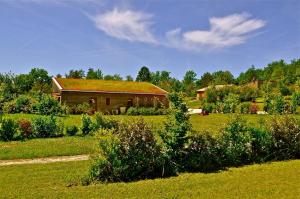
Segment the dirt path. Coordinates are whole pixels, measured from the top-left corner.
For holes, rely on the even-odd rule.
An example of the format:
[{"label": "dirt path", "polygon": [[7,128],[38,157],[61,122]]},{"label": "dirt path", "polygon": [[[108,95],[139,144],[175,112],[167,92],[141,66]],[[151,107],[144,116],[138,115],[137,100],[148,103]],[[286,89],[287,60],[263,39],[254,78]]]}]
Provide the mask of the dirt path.
[{"label": "dirt path", "polygon": [[43,164],[57,162],[61,162],[78,161],[88,160],[90,155],[76,155],[74,156],[61,156],[42,158],[28,159],[24,159],[6,160],[0,160],[0,166],[16,165],[29,164]]}]

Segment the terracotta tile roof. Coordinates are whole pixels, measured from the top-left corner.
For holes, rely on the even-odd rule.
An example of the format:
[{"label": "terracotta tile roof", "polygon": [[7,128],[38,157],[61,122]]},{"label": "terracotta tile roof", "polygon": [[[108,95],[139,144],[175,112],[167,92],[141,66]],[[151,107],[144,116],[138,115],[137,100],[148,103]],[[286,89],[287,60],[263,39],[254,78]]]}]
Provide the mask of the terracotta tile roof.
[{"label": "terracotta tile roof", "polygon": [[150,83],[146,82],[135,82],[123,81],[101,80],[95,80],[79,79],[57,78],[53,78],[54,83],[59,85],[57,86],[63,91],[69,91],[88,92],[92,92],[115,93],[126,93],[143,94],[147,94],[166,95],[167,93],[168,92]]}]

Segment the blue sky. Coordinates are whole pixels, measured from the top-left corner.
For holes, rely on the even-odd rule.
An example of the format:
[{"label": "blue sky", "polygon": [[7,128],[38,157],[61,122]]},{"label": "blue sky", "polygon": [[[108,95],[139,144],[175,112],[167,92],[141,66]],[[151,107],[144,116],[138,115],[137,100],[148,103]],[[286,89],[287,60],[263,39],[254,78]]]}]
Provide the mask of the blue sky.
[{"label": "blue sky", "polygon": [[300,1],[296,0],[215,0],[147,0],[125,1],[103,0],[0,0],[0,72],[26,73],[33,67],[43,67],[54,75],[58,73],[64,74],[71,69],[88,69],[88,67],[101,68],[105,74],[119,73],[123,76],[130,75],[135,76],[139,68],[144,65],[149,67],[152,71],[161,70],[171,71],[171,75],[176,77],[181,78],[187,70],[193,69],[199,77],[206,71],[212,72],[218,70],[230,70],[235,76],[253,65],[257,67],[262,67],[275,60],[283,59],[289,62],[292,58],[300,58]]}]

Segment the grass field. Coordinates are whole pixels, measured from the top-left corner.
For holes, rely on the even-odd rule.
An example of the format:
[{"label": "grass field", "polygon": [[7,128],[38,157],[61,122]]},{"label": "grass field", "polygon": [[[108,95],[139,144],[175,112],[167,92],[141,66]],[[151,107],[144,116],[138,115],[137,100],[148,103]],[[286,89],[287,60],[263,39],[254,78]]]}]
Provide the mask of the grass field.
[{"label": "grass field", "polygon": [[[95,152],[96,139],[88,136],[86,137],[75,136],[75,137],[50,138],[44,139],[34,139],[25,141],[7,142],[0,142],[0,159],[12,159],[33,158],[53,156],[71,155],[75,155],[91,153]],[[200,131],[205,130],[211,131],[213,133],[218,133],[226,124],[233,115],[219,114],[212,114],[208,116],[191,115],[191,120],[194,130]],[[144,116],[145,121],[152,125],[155,129],[161,127],[166,118],[165,116]],[[251,124],[258,126],[261,120],[267,120],[271,117],[267,115],[243,115],[243,117]],[[70,115],[72,116],[61,117],[66,126],[75,124],[79,126],[81,125],[81,115]],[[36,115],[14,114],[5,116],[16,119],[25,118],[31,118],[36,117]],[[106,116],[109,117],[113,117],[119,120],[137,120],[138,116]],[[300,119],[300,114],[296,116]]]},{"label": "grass field", "polygon": [[83,175],[87,172],[89,163],[88,161],[61,163],[57,163],[34,165],[25,165],[0,167],[0,198],[252,198],[270,198],[274,199],[289,198],[297,198],[300,193],[300,183],[299,179],[300,175],[300,160],[293,160],[295,161],[277,162],[268,164],[247,166],[239,168],[232,168],[227,171],[222,171],[218,173],[212,173],[208,174],[200,173],[190,173],[180,174],[179,176],[166,179],[147,180],[130,183],[97,184],[88,186],[75,185]]},{"label": "grass field", "polygon": [[88,136],[86,137],[66,137],[58,138],[36,139],[29,140],[22,142],[18,141],[8,142],[0,142],[0,160],[17,159],[22,159],[42,157],[72,155],[87,154],[95,152],[96,139],[94,137]]}]

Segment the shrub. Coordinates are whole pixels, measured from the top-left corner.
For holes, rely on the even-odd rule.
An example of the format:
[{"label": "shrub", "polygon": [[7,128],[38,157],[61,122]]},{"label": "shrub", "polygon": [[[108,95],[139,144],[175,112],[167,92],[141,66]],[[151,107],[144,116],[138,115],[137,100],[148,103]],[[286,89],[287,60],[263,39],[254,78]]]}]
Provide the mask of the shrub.
[{"label": "shrub", "polygon": [[95,126],[93,122],[91,117],[85,114],[83,115],[82,116],[82,125],[81,130],[83,135],[88,135],[90,133],[95,130]]},{"label": "shrub", "polygon": [[183,156],[182,165],[185,171],[193,172],[202,171],[200,172],[205,172],[217,170],[221,168],[222,166],[221,157],[220,153],[218,140],[212,136],[209,132],[200,132],[202,133],[198,133],[191,135],[193,136],[189,136],[189,141],[186,148],[185,149],[185,156]]},{"label": "shrub", "polygon": [[229,166],[233,165],[236,166],[245,164],[251,162],[252,151],[251,146],[252,137],[248,130],[244,120],[240,119],[242,118],[237,117],[232,120],[227,126],[222,133],[220,139],[222,151],[224,155],[224,164],[225,166]]},{"label": "shrub", "polygon": [[249,102],[243,102],[245,103],[241,103],[240,106],[240,113],[245,114],[249,114],[250,113],[251,103]]},{"label": "shrub", "polygon": [[274,107],[273,109],[275,113],[279,114],[283,114],[285,110],[286,105],[284,99],[281,95],[277,95],[274,100]]},{"label": "shrub", "polygon": [[239,96],[235,94],[230,93],[229,95],[225,97],[224,102],[224,113],[235,113],[237,107],[240,101],[239,100]]},{"label": "shrub", "polygon": [[169,116],[168,114],[167,122],[164,123],[164,129],[159,133],[161,138],[167,149],[168,159],[169,157],[169,163],[168,167],[169,172],[175,172],[180,166],[178,164],[180,160],[183,155],[183,149],[188,140],[187,138],[187,134],[191,129],[191,124],[189,123],[189,119],[188,108],[179,95],[175,93],[176,94],[169,94],[169,99],[171,103],[171,108]]},{"label": "shrub", "polygon": [[163,176],[163,167],[162,148],[158,145],[154,135],[150,128],[143,120],[138,120],[140,121],[129,123],[120,123],[119,128],[102,132],[103,135],[100,139],[99,146],[101,153],[98,157],[95,158],[90,170],[90,179],[105,182],[131,181],[136,180]]},{"label": "shrub", "polygon": [[32,137],[32,132],[33,134],[32,129],[33,131],[32,126],[32,125],[31,121],[30,121],[26,119],[22,119],[18,122],[20,133],[22,138],[28,138]]},{"label": "shrub", "polygon": [[105,129],[119,128],[118,127],[118,121],[115,120],[110,118],[110,119],[103,117],[105,116],[101,113],[99,113],[97,112],[95,116],[95,125],[94,123],[95,130],[102,129],[100,128]]},{"label": "shrub", "polygon": [[300,104],[300,92],[297,92],[293,93],[293,94],[291,98],[291,111],[292,113],[296,113],[297,108]]},{"label": "shrub", "polygon": [[31,113],[32,111],[32,103],[30,98],[26,96],[19,96],[21,97],[17,98],[15,104],[16,102],[16,113]]},{"label": "shrub", "polygon": [[141,108],[135,107],[132,107],[128,108],[128,109],[126,113],[128,115],[165,115],[167,112],[167,110],[162,108],[157,108],[149,107],[151,108],[147,107],[148,108],[144,107],[139,107]]},{"label": "shrub", "polygon": [[273,149],[274,153],[273,155],[275,159],[284,159],[299,158],[300,156],[300,126],[299,121],[297,121],[294,117],[288,116],[277,117],[279,116],[275,117],[277,118],[273,117],[269,125],[269,130],[271,133],[274,139],[274,144]]},{"label": "shrub", "polygon": [[0,123],[0,140],[5,141],[9,141],[13,140],[14,136],[17,132],[18,125],[17,124],[14,120],[11,119],[1,118]]},{"label": "shrub", "polygon": [[36,103],[36,108],[39,114],[44,115],[58,115],[63,114],[63,110],[61,106],[58,101],[53,98],[50,96],[43,96],[37,104]]},{"label": "shrub", "polygon": [[10,102],[5,102],[3,105],[3,112],[9,114],[16,113],[16,105],[14,101],[8,101]]},{"label": "shrub", "polygon": [[67,135],[72,136],[76,135],[77,134],[79,129],[78,128],[76,125],[71,125],[73,126],[68,126],[66,129],[66,131]]},{"label": "shrub", "polygon": [[87,102],[84,103],[71,106],[70,107],[70,113],[73,114],[91,114],[92,112],[92,108],[89,103],[85,103]]},{"label": "shrub", "polygon": [[204,103],[203,106],[203,110],[205,111],[209,111],[207,112],[212,113],[216,108],[215,104],[211,103]]},{"label": "shrub", "polygon": [[56,117],[52,116],[40,116],[38,117],[33,119],[32,122],[32,127],[34,136],[38,138],[42,138],[57,137],[62,135],[63,131],[63,127],[62,123],[57,122],[57,121]]}]

